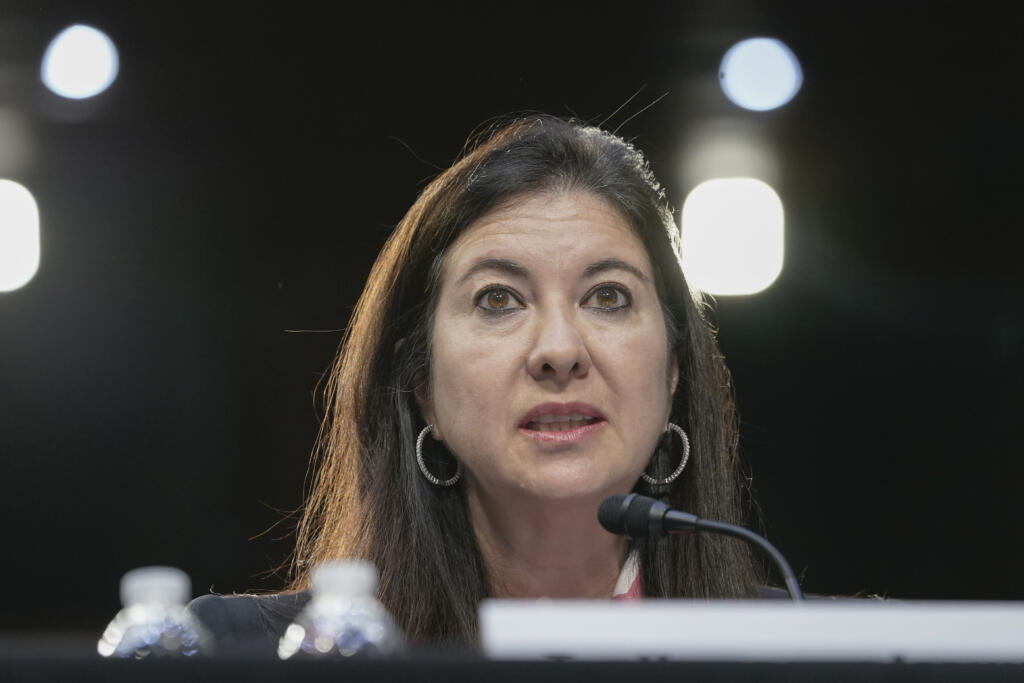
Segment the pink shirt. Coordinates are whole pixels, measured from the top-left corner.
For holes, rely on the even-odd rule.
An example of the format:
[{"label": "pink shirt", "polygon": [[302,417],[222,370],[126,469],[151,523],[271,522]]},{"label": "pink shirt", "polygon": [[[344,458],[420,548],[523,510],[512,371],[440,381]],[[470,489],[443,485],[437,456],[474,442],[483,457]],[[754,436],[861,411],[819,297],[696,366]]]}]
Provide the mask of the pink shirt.
[{"label": "pink shirt", "polygon": [[643,590],[642,581],[639,570],[639,562],[635,551],[629,554],[623,566],[613,591],[612,600],[621,601],[635,601],[643,598]]}]

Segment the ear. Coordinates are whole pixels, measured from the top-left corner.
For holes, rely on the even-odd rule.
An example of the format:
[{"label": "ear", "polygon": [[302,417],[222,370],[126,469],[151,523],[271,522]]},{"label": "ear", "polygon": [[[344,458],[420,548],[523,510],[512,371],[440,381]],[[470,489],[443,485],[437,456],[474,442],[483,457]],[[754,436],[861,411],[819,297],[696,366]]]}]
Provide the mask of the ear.
[{"label": "ear", "polygon": [[426,379],[414,388],[413,392],[420,409],[422,417],[426,423],[433,426],[432,435],[435,440],[442,440],[442,436],[434,414],[428,381]]},{"label": "ear", "polygon": [[[440,432],[439,426],[437,425],[432,403],[429,382],[429,378],[423,377],[413,379],[419,382],[413,390],[414,395],[425,423],[429,425],[433,425],[432,435],[434,439],[438,440],[442,439]],[[404,336],[395,343],[394,352],[396,359],[405,341]]]},{"label": "ear", "polygon": [[671,357],[669,369],[669,402],[671,405],[678,386],[680,372],[678,360],[675,354],[671,354]]}]

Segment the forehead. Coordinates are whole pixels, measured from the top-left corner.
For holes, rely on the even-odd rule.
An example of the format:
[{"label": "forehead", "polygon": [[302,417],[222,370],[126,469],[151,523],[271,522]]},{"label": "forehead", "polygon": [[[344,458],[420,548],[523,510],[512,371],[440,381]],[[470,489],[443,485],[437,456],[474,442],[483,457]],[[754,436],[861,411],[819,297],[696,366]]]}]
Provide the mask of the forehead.
[{"label": "forehead", "polygon": [[504,205],[485,214],[469,225],[448,250],[445,261],[444,274],[448,276],[480,259],[491,258],[508,258],[521,262],[556,268],[570,268],[576,263],[589,263],[600,259],[615,258],[626,260],[650,277],[652,269],[646,250],[625,216],[608,201],[586,192],[568,192],[530,195],[515,198]]}]

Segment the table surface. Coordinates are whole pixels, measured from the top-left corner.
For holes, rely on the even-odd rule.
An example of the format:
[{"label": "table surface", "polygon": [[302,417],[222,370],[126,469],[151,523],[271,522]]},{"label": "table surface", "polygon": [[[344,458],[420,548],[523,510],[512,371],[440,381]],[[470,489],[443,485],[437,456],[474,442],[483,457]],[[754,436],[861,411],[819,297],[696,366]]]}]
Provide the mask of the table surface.
[{"label": "table surface", "polygon": [[463,654],[437,654],[423,653],[396,660],[284,661],[256,658],[130,661],[102,659],[95,652],[96,637],[80,634],[0,634],[0,681],[68,681],[213,681],[217,680],[272,681],[387,681],[402,680],[486,683],[567,681],[652,683],[691,680],[728,681],[979,681],[1018,681],[1024,679],[1024,665],[988,664],[933,664],[825,662],[802,663],[634,661],[494,661]]}]

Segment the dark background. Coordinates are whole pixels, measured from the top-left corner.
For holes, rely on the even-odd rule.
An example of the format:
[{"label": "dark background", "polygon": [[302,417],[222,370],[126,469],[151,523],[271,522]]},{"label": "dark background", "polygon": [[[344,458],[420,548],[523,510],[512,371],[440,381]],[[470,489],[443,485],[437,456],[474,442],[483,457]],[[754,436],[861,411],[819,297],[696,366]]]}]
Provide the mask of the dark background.
[{"label": "dark background", "polygon": [[[192,575],[195,593],[275,589],[282,579],[268,572],[285,560],[318,420],[313,396],[378,248],[435,170],[452,162],[470,131],[493,116],[532,109],[602,121],[628,101],[607,123],[644,149],[677,208],[693,183],[682,172],[686,141],[710,121],[751,129],[775,149],[780,172],[773,183],[786,207],[786,262],[780,278],[764,293],[716,302],[721,345],[733,370],[742,423],[742,444],[770,535],[815,593],[871,592],[906,598],[1020,599],[1021,586],[1021,339],[1021,24],[990,3],[855,3],[680,2],[334,6],[332,12],[304,3],[224,9],[217,4],[80,2],[0,2],[0,111],[25,121],[27,156],[18,163],[0,141],[0,175],[26,184],[41,205],[41,269],[27,287],[0,295],[0,563],[4,593],[0,629],[100,629],[118,608],[118,577],[132,567],[156,563],[178,565]],[[743,112],[727,102],[716,85],[719,60],[734,41],[760,35],[779,37],[793,49],[804,68],[804,87],[790,105],[768,113]],[[121,72],[112,89],[88,102],[62,102],[37,82],[39,59],[56,32],[77,21],[104,29],[120,49]]]}]

